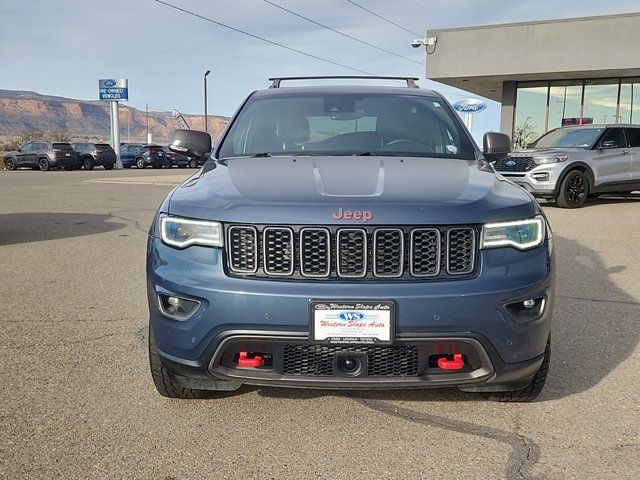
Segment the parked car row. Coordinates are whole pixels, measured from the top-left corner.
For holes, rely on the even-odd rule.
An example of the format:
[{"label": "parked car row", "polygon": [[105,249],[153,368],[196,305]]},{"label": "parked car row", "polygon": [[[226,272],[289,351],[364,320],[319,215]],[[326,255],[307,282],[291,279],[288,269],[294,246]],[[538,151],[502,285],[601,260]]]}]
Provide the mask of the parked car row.
[{"label": "parked car row", "polygon": [[9,170],[15,170],[21,167],[29,167],[46,171],[56,167],[71,170],[77,167],[78,163],[78,154],[69,143],[55,142],[31,142],[19,147],[17,151],[7,152],[5,155],[5,167]]},{"label": "parked car row", "polygon": [[[112,170],[116,162],[116,154],[110,144],[85,142],[73,142],[75,143],[34,141],[22,145],[15,151],[8,152],[4,155],[5,169],[10,170],[15,170],[19,168],[31,168],[46,171],[55,168],[62,168],[66,170],[82,169],[92,170],[97,166],[101,166],[106,170]],[[121,144],[121,158],[124,168],[145,168],[149,166],[156,168],[170,168],[174,166],[181,168],[198,168],[203,162],[179,153],[171,152],[168,148],[159,145],[129,144]]]}]

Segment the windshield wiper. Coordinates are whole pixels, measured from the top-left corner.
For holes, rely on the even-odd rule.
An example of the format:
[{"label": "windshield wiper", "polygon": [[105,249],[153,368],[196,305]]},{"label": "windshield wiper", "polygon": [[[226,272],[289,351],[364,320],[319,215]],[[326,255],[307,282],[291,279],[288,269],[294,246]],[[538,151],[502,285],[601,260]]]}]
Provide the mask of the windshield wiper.
[{"label": "windshield wiper", "polygon": [[354,154],[353,156],[376,156],[377,154],[375,152],[371,151],[365,151]]},{"label": "windshield wiper", "polygon": [[271,153],[267,152],[259,152],[255,154],[250,158],[259,158],[270,157],[272,156]]}]

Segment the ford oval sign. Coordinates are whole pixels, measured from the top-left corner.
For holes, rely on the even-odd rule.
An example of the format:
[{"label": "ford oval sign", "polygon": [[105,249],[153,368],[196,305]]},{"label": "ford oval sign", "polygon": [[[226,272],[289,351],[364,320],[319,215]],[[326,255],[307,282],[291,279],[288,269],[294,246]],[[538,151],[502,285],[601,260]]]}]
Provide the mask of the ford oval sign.
[{"label": "ford oval sign", "polygon": [[487,108],[487,104],[483,101],[478,99],[467,99],[463,100],[460,100],[454,103],[453,103],[452,107],[457,111],[463,113],[472,114],[477,113],[483,111]]},{"label": "ford oval sign", "polygon": [[366,316],[364,313],[356,311],[344,311],[338,314],[338,318],[345,321],[356,321],[364,319]]},{"label": "ford oval sign", "polygon": [[116,80],[110,79],[108,79],[104,81],[104,85],[107,87],[113,87],[117,84]]}]

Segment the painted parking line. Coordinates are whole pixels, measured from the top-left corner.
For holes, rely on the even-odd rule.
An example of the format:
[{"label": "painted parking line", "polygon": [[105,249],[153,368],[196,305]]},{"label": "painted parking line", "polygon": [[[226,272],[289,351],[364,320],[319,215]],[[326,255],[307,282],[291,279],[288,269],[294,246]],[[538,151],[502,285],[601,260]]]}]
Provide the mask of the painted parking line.
[{"label": "painted parking line", "polygon": [[173,176],[148,176],[136,177],[114,178],[101,178],[86,180],[83,182],[92,183],[124,184],[139,185],[161,185],[170,186],[180,184],[191,175],[175,175]]}]

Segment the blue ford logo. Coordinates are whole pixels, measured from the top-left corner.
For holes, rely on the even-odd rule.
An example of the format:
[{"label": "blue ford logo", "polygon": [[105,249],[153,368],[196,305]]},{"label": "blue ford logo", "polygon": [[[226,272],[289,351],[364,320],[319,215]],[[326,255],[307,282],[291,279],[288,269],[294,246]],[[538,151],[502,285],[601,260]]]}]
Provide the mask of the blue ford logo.
[{"label": "blue ford logo", "polygon": [[506,166],[512,167],[516,165],[516,162],[513,160],[509,160],[506,162]]},{"label": "blue ford logo", "polygon": [[344,311],[339,314],[338,313],[338,318],[345,321],[355,321],[364,319],[366,316],[365,314],[360,312],[354,311]]},{"label": "blue ford logo", "polygon": [[487,108],[487,104],[483,101],[478,99],[466,99],[464,100],[460,100],[454,103],[453,103],[452,107],[457,111],[465,113],[477,113],[483,111]]},{"label": "blue ford logo", "polygon": [[104,81],[104,85],[107,87],[113,87],[117,84],[116,80],[110,79],[108,79]]}]

